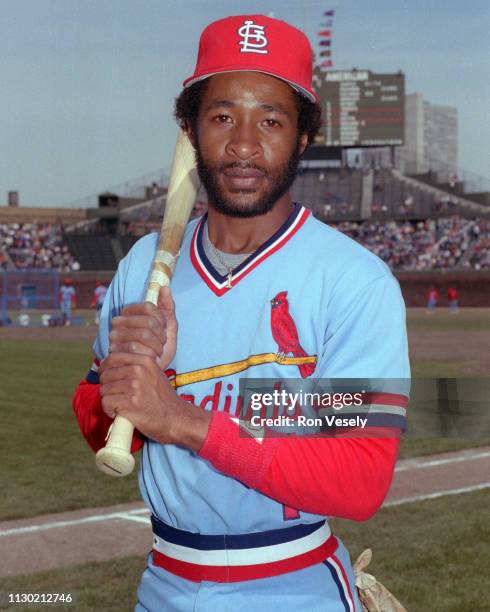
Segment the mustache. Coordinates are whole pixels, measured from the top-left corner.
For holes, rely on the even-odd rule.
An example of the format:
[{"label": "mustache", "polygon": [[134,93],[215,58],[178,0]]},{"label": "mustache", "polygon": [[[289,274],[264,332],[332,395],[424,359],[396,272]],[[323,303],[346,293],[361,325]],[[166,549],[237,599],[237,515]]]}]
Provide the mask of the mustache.
[{"label": "mustache", "polygon": [[257,164],[249,162],[242,163],[238,162],[232,162],[228,163],[221,163],[216,166],[216,170],[220,172],[231,169],[238,169],[245,170],[252,169],[260,171],[265,177],[270,177],[270,174],[267,169]]}]

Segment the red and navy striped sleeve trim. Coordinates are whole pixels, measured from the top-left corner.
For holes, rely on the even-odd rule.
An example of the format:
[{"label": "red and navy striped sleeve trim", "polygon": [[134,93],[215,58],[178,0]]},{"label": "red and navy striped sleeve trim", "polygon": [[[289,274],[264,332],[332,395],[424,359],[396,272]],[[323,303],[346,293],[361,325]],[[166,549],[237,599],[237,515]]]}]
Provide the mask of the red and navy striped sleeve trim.
[{"label": "red and navy striped sleeve trim", "polygon": [[374,429],[386,428],[392,430],[406,431],[407,427],[406,413],[409,399],[406,395],[392,393],[378,392],[362,393],[362,404],[358,405],[345,406],[341,408],[318,408],[318,414],[323,417],[335,417],[346,419],[360,417],[366,420],[365,427],[367,432]]}]

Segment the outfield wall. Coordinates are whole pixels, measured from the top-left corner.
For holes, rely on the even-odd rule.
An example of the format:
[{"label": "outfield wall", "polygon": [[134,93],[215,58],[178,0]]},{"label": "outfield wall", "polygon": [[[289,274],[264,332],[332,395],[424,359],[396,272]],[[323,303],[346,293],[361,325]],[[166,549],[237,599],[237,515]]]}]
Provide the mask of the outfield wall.
[{"label": "outfield wall", "polygon": [[[397,272],[396,276],[400,283],[407,307],[423,307],[426,303],[426,295],[429,288],[433,285],[437,288],[440,294],[440,306],[448,305],[446,293],[449,286],[453,286],[458,290],[460,297],[460,306],[465,307],[490,307],[490,270],[485,271],[437,272],[430,271],[424,272]],[[70,274],[77,292],[77,302],[79,308],[89,308],[91,303],[96,280],[101,281],[108,285],[114,275],[114,271],[100,272],[79,271]],[[0,281],[0,298],[2,293],[2,285]],[[60,275],[62,280],[65,275]]]},{"label": "outfield wall", "polygon": [[436,287],[440,295],[439,305],[444,306],[448,302],[446,293],[449,286],[456,288],[459,293],[460,307],[490,307],[490,270],[483,271],[455,271],[397,272],[396,276],[400,283],[405,301],[408,307],[421,307],[426,305],[426,293],[432,285]]},{"label": "outfield wall", "polygon": [[77,304],[79,308],[89,308],[91,305],[96,281],[99,281],[108,286],[110,283],[114,274],[114,271],[102,272],[92,272],[86,271],[84,272],[71,273],[70,278],[72,279],[77,292]]},{"label": "outfield wall", "polygon": [[[401,286],[404,298],[408,307],[423,307],[426,303],[426,294],[431,285],[435,285],[440,293],[440,305],[447,305],[447,298],[446,294],[448,286],[454,286],[460,294],[460,303],[462,307],[490,307],[490,270],[486,271],[438,272],[400,272],[396,274]],[[84,308],[89,307],[96,279],[109,282],[114,272],[93,273],[89,272],[80,272],[72,275],[77,290],[79,306]]]}]

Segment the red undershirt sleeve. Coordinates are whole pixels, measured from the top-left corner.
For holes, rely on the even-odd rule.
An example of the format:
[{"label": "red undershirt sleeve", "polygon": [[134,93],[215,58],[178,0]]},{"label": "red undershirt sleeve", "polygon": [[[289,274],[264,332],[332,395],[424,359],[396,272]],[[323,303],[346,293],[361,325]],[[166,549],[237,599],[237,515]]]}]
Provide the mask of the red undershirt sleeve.
[{"label": "red undershirt sleeve", "polygon": [[[79,383],[72,400],[72,404],[81,432],[91,448],[95,453],[104,446],[107,433],[112,421],[103,411],[101,403],[100,388],[100,384],[94,384],[84,380]],[[133,435],[131,450],[132,454],[136,452],[143,446],[144,438],[136,429]]]},{"label": "red undershirt sleeve", "polygon": [[388,491],[393,475],[399,443],[399,437],[359,438],[297,437],[279,438],[266,437],[259,439],[247,434],[247,430],[239,426],[237,420],[222,412],[215,412],[212,416],[208,434],[198,455],[212,463],[215,468],[285,505],[303,511],[324,516],[334,516],[360,521],[369,519],[380,507]]}]

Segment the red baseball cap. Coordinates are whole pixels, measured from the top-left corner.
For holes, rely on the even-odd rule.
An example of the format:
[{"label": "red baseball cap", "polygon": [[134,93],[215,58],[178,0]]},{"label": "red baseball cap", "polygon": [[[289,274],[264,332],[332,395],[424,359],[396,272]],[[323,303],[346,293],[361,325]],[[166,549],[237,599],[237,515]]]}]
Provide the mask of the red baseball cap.
[{"label": "red baseball cap", "polygon": [[238,71],[259,71],[279,78],[290,84],[293,88],[313,102],[317,102],[319,98],[312,87],[312,50],[308,39],[303,32],[283,21],[260,15],[243,15],[228,17],[214,22],[207,26],[201,35],[196,67],[193,75],[184,81],[183,86],[188,87],[194,83],[219,73]]}]

